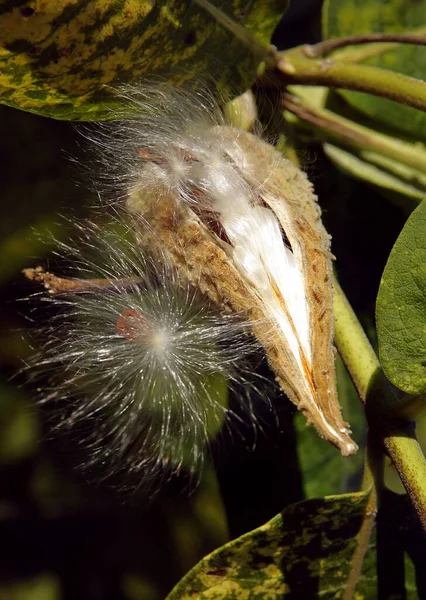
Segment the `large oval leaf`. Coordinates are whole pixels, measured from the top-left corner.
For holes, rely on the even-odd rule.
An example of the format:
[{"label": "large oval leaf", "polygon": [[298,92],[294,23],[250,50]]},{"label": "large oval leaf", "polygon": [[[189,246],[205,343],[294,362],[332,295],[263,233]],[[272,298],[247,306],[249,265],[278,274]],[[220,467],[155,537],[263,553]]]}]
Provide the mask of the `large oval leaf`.
[{"label": "large oval leaf", "polygon": [[[426,0],[418,0],[410,2],[403,0],[341,0],[326,0],[323,10],[323,33],[325,38],[352,35],[375,32],[379,33],[388,32],[411,31],[426,22]],[[395,102],[369,95],[355,92],[341,91],[342,95],[353,105],[368,115],[385,124],[396,127],[409,134],[426,139],[426,113],[399,104]],[[425,79],[426,50],[424,46],[400,45],[394,48],[366,59],[364,63],[403,73],[421,79]]]},{"label": "large oval leaf", "polygon": [[[346,585],[358,533],[363,522],[369,494],[361,493],[327,497],[319,500],[309,500],[289,507],[265,525],[229,543],[202,560],[175,588],[168,596],[168,600],[242,598],[264,598],[270,600],[287,598],[339,598]],[[376,597],[375,571],[371,564],[364,572],[361,584],[365,597]]]},{"label": "large oval leaf", "polygon": [[[178,85],[205,76],[226,90],[236,93],[246,89],[254,78],[259,60],[258,54],[217,22],[210,12],[193,2],[178,0],[171,2],[146,0],[65,0],[38,3],[12,0],[0,0],[0,101],[14,107],[61,119],[98,119],[107,117],[107,110],[115,104],[111,89],[121,83],[138,80],[146,75],[163,77]],[[288,0],[265,0],[261,2],[236,1],[231,4],[218,0],[215,5],[221,7],[242,24],[246,24],[263,41],[268,39],[286,7]]]},{"label": "large oval leaf", "polygon": [[377,301],[376,312],[380,357],[386,375],[393,383],[406,392],[413,394],[420,394],[426,392],[426,199],[410,216],[391,252],[382,277]]}]

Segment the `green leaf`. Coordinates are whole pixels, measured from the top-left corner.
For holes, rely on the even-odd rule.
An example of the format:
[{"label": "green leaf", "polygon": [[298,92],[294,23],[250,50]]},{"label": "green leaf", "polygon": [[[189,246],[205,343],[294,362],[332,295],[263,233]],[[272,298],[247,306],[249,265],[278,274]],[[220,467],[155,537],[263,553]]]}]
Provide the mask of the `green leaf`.
[{"label": "green leaf", "polygon": [[[426,195],[426,188],[415,185],[417,178],[413,177],[412,182],[399,177],[395,172],[399,168],[403,168],[403,166],[393,160],[392,169],[382,169],[368,160],[364,153],[357,155],[331,144],[326,143],[323,147],[326,154],[333,162],[338,167],[344,172],[352,176],[362,180],[377,188],[388,197],[396,204],[409,209],[414,209],[418,204]],[[369,158],[376,158],[378,163],[381,157],[369,153]],[[387,162],[392,162],[389,158]]]},{"label": "green leaf", "polygon": [[0,385],[0,465],[6,464],[21,460],[31,455],[35,452],[40,433],[36,415],[26,400],[25,396],[13,386]]},{"label": "green leaf", "polygon": [[[350,571],[352,558],[369,497],[368,492],[362,492],[302,502],[289,507],[263,526],[231,542],[209,555],[190,571],[168,596],[168,600],[201,599],[266,599],[270,600],[294,597],[303,598],[341,598]],[[370,552],[360,582],[359,591],[368,599],[376,596],[374,553]]]},{"label": "green leaf", "polygon": [[[214,17],[203,7],[182,0],[154,2],[150,0],[68,0],[29,5],[13,0],[0,0],[0,101],[10,106],[56,118],[82,120],[108,118],[108,110],[115,106],[113,88],[125,82],[135,82],[146,76],[160,77],[180,86],[206,77],[227,92],[238,93],[245,90],[253,81],[261,58],[258,54],[260,44],[252,48],[215,21]],[[214,5],[225,10],[232,17],[258,35],[261,41],[267,41],[287,6],[287,0],[267,0],[249,3],[238,0],[230,4],[220,0]]]},{"label": "green leaf", "polygon": [[[426,22],[426,0],[408,2],[404,0],[380,0],[373,2],[369,0],[326,0],[323,9],[323,39],[374,32],[378,33],[410,31]],[[399,104],[382,98],[356,92],[340,91],[347,101],[374,119],[412,135],[426,139],[426,113]],[[420,79],[424,79],[426,58],[426,46],[400,45],[363,61],[362,63],[381,67]]]},{"label": "green leaf", "polygon": [[382,277],[376,307],[376,315],[380,357],[385,374],[394,384],[406,392],[413,394],[419,394],[426,391],[426,199],[411,215],[407,221],[391,252]]}]

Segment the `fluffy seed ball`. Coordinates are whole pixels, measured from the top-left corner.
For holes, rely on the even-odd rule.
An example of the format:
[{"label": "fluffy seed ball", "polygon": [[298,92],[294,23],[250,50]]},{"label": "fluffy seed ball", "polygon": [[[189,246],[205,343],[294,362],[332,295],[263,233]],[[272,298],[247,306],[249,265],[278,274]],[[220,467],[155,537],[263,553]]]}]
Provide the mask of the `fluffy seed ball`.
[{"label": "fluffy seed ball", "polygon": [[57,408],[64,415],[61,427],[76,426],[84,433],[89,465],[96,461],[107,461],[113,471],[137,471],[142,485],[150,490],[160,477],[170,476],[183,468],[198,477],[208,442],[229,418],[226,402],[228,385],[244,377],[244,359],[253,349],[253,342],[243,326],[232,316],[218,313],[195,289],[181,283],[173,269],[164,266],[158,267],[151,258],[144,256],[130,229],[124,234],[105,234],[102,228],[84,225],[78,253],[74,262],[78,277],[65,280],[73,283],[66,292],[54,290],[45,299],[56,304],[56,315],[42,332],[45,343],[33,366],[34,377],[49,372],[51,388],[41,387],[43,401],[54,400]]}]

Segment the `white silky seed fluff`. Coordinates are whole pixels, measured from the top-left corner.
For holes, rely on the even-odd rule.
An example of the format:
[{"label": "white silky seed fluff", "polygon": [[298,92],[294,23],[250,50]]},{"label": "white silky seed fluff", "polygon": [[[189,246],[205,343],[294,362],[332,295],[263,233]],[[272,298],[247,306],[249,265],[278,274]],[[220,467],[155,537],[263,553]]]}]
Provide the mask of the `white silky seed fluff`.
[{"label": "white silky seed fluff", "polygon": [[[172,476],[183,468],[195,478],[199,477],[208,444],[232,416],[226,406],[226,387],[245,382],[244,400],[246,413],[251,410],[249,395],[251,383],[246,380],[245,360],[257,348],[246,327],[231,315],[221,314],[193,288],[182,283],[173,269],[156,263],[142,252],[130,227],[127,233],[106,233],[104,227],[86,224],[82,225],[82,236],[77,243],[78,251],[62,244],[59,254],[71,256],[79,281],[99,279],[113,283],[107,290],[94,283],[85,293],[51,294],[45,300],[55,304],[57,314],[41,333],[46,344],[32,362],[32,374],[35,379],[50,373],[53,377],[51,389],[47,389],[45,382],[41,390],[43,401],[54,402],[65,417],[58,427],[75,428],[84,433],[81,442],[87,450],[87,466],[100,462],[107,462],[112,472],[137,473],[137,486],[152,495],[162,478]],[[132,321],[125,321],[130,311]]]}]

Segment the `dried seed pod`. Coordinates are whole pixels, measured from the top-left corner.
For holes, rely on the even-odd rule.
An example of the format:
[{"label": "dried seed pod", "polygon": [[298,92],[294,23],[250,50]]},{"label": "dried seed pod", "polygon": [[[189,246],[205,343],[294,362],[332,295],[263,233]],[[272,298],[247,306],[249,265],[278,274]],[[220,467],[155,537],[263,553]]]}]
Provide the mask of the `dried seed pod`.
[{"label": "dried seed pod", "polygon": [[329,237],[321,223],[320,212],[311,184],[300,170],[257,136],[226,125],[211,99],[202,101],[184,92],[143,89],[133,100],[135,109],[142,111],[127,128],[133,137],[124,152],[133,154],[128,172],[123,179],[127,188],[127,209],[150,224],[150,232],[144,226],[142,243],[161,248],[160,257],[166,255],[177,268],[182,276],[220,306],[244,316],[252,325],[253,332],[265,350],[269,364],[283,390],[316,428],[319,434],[334,444],[346,456],[356,452],[357,447],[350,437],[350,430],[342,418],[335,385],[333,335],[331,254]]}]

